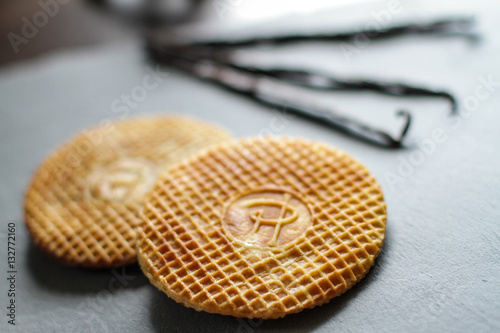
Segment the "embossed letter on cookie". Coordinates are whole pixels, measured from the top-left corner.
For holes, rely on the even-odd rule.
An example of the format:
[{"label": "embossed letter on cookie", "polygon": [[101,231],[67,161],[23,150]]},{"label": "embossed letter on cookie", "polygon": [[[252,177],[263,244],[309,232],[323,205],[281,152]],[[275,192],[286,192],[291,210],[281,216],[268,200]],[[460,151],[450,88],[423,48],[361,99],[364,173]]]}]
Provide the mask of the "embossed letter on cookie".
[{"label": "embossed letter on cookie", "polygon": [[293,241],[305,232],[311,224],[311,217],[307,206],[296,196],[288,191],[278,190],[260,190],[243,195],[229,205],[226,211],[222,224],[223,228],[229,237],[248,246],[263,248],[279,248]]},{"label": "embossed letter on cookie", "polygon": [[88,180],[90,193],[94,198],[110,201],[121,201],[125,202],[137,200],[139,201],[144,197],[154,184],[156,177],[155,168],[152,164],[140,159],[132,159],[127,158],[118,160],[96,169],[90,175]]}]

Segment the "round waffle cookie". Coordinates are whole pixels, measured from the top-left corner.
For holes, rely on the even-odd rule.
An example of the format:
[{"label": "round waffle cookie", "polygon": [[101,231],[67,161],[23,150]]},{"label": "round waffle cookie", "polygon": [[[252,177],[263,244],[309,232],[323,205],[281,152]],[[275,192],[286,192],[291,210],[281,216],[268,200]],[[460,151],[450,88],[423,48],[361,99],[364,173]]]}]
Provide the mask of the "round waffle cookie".
[{"label": "round waffle cookie", "polygon": [[379,253],[384,240],[386,221],[386,207],[380,186],[364,166],[345,153],[320,143],[281,137],[267,137],[240,140],[218,145],[197,154],[170,169],[168,174],[161,178],[146,200],[141,227],[138,232],[138,257],[142,269],[154,285],[176,301],[198,310],[241,317],[276,318],[324,303],[348,290],[365,275]]},{"label": "round waffle cookie", "polygon": [[36,245],[51,256],[66,264],[95,268],[106,267],[116,267],[136,262],[137,258],[135,249],[136,237],[135,229],[140,221],[139,214],[145,197],[154,185],[160,172],[190,155],[209,145],[231,139],[231,135],[221,128],[191,118],[176,116],[154,116],[115,122],[84,131],[46,159],[37,171],[27,192],[25,202],[25,218],[28,229]]}]

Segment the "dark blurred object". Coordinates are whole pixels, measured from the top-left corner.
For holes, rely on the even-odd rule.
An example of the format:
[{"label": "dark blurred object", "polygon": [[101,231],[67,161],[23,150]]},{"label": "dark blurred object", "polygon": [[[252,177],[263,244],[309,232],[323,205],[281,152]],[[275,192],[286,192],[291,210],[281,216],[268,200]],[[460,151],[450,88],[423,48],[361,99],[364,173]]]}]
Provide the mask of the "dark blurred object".
[{"label": "dark blurred object", "polygon": [[204,1],[200,0],[87,0],[103,9],[109,13],[114,14],[127,20],[132,21],[145,26],[152,27],[160,26],[166,24],[184,22],[194,18],[200,5]]},{"label": "dark blurred object", "polygon": [[0,40],[0,65],[12,62],[28,59],[53,50],[59,49],[119,42],[133,36],[135,32],[132,27],[126,26],[119,21],[102,13],[91,6],[85,0],[44,0],[43,4],[38,0],[13,0],[0,3],[0,32],[3,36]]},{"label": "dark blurred object", "polygon": [[173,24],[192,19],[197,11],[201,0],[82,0],[7,0],[0,3],[0,34],[5,37],[0,39],[0,65],[31,58],[52,50],[102,44],[117,43],[139,37],[143,26],[151,26]]}]

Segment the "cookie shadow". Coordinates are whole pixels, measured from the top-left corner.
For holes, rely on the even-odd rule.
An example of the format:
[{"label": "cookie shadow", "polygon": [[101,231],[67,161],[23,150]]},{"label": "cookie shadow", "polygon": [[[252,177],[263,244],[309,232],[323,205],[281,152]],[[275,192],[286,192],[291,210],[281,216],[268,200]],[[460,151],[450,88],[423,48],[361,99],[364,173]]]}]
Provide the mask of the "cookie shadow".
[{"label": "cookie shadow", "polygon": [[27,264],[29,272],[37,285],[41,288],[65,293],[80,294],[95,293],[104,289],[134,289],[139,287],[148,283],[147,279],[143,274],[138,265],[134,264],[114,269],[101,269],[93,270],[75,267],[64,266],[42,253],[31,241],[28,246],[27,254]]},{"label": "cookie shadow", "polygon": [[390,245],[389,232],[386,232],[386,239],[381,253],[370,270],[363,279],[342,295],[333,299],[329,303],[310,309],[304,310],[297,314],[292,314],[280,319],[265,320],[238,318],[196,311],[177,303],[155,288],[151,288],[150,317],[155,332],[189,332],[193,331],[200,332],[270,332],[274,331],[287,332],[308,332],[328,321],[334,321],[336,316],[346,309],[348,304],[375,280],[384,267],[385,255]]},{"label": "cookie shadow", "polygon": [[204,312],[200,312],[175,302],[162,292],[153,287],[149,289],[151,293],[150,300],[150,318],[154,332],[237,332],[239,323],[238,319],[230,316],[226,316]]}]

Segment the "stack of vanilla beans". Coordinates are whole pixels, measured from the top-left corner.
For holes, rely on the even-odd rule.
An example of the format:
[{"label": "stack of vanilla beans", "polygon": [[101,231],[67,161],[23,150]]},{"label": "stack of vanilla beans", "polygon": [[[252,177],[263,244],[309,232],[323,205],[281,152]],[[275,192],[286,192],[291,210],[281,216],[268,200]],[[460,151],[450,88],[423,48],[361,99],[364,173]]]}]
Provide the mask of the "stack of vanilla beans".
[{"label": "stack of vanilla beans", "polygon": [[474,38],[478,37],[469,31],[473,24],[472,18],[452,18],[426,23],[398,25],[382,30],[364,30],[301,35],[285,35],[249,38],[237,40],[205,40],[179,41],[165,38],[164,34],[153,33],[147,36],[147,51],[153,60],[182,70],[197,77],[214,83],[224,88],[245,96],[270,107],[284,109],[288,112],[311,119],[371,143],[386,147],[394,148],[401,147],[405,136],[411,124],[411,114],[405,110],[398,111],[397,115],[403,117],[404,121],[398,135],[392,135],[382,130],[329,109],[323,109],[303,100],[297,101],[292,94],[275,93],[283,91],[283,84],[318,90],[369,91],[387,95],[409,97],[437,97],[447,99],[451,104],[452,115],[457,112],[457,100],[451,93],[445,90],[437,90],[396,82],[386,82],[370,79],[351,79],[339,78],[306,69],[283,67],[263,67],[247,65],[239,61],[235,51],[250,47],[270,46],[277,47],[293,43],[318,41],[335,43],[352,41],[362,35],[375,39],[384,39],[409,35],[433,36],[447,36],[458,35]]}]

